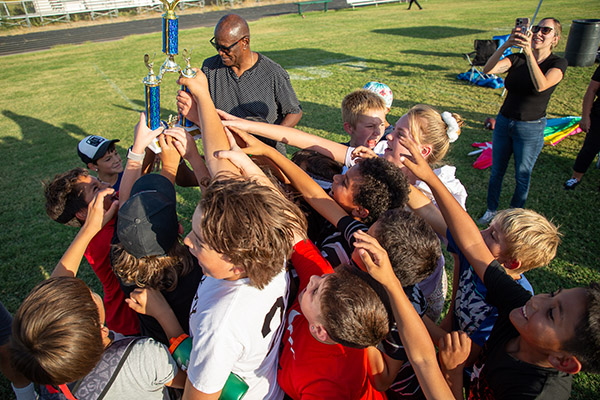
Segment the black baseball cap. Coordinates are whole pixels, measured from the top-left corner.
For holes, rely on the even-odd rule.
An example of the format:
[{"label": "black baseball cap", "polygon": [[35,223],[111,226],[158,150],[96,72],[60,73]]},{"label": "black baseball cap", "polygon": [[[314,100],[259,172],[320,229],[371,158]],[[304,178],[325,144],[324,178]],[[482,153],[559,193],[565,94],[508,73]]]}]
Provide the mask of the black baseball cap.
[{"label": "black baseball cap", "polygon": [[118,238],[126,251],[137,258],[157,255],[162,256],[166,255],[178,238],[179,232],[179,225],[176,210],[176,194],[173,184],[164,176],[157,174],[147,174],[138,179],[133,186],[130,197],[120,209],[118,214],[117,231]]}]

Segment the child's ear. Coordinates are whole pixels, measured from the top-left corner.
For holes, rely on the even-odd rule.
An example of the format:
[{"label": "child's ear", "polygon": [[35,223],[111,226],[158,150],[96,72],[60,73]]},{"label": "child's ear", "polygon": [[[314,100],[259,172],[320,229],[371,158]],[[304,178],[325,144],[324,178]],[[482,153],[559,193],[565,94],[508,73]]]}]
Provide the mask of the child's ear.
[{"label": "child's ear", "polygon": [[96,171],[98,171],[98,166],[93,163],[87,163],[87,165],[88,169]]},{"label": "child's ear", "polygon": [[560,353],[549,354],[548,359],[549,361],[554,368],[560,371],[571,374],[575,374],[581,371],[581,364],[578,359],[574,356],[569,354]]},{"label": "child's ear", "polygon": [[507,263],[506,262],[505,267],[510,270],[516,270],[520,268],[522,264],[520,260],[514,260],[514,259]]},{"label": "child's ear", "polygon": [[353,128],[351,124],[347,122],[344,122],[343,125],[344,130],[350,135],[354,134],[353,133]]},{"label": "child's ear", "polygon": [[335,343],[329,336],[325,328],[320,324],[314,324],[310,326],[310,328],[311,334],[318,340],[323,343],[335,344],[333,343]]},{"label": "child's ear", "polygon": [[184,233],[184,229],[181,223],[178,223],[178,231],[179,235],[183,235]]},{"label": "child's ear", "polygon": [[421,145],[421,149],[420,151],[423,158],[427,159],[430,154],[432,153],[432,149],[431,145]]},{"label": "child's ear", "polygon": [[81,221],[85,221],[87,217],[87,208],[82,208],[78,211],[77,211],[75,215],[77,219]]},{"label": "child's ear", "polygon": [[369,214],[369,212],[368,210],[360,206],[355,208],[352,211],[352,216],[361,220],[361,221],[367,218]]}]

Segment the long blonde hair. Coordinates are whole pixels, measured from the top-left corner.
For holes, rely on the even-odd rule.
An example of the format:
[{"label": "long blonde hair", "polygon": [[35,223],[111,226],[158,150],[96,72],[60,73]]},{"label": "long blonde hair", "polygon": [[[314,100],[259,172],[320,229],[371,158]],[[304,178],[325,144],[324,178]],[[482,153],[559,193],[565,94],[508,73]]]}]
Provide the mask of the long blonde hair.
[{"label": "long blonde hair", "polygon": [[[407,114],[409,121],[410,131],[417,142],[423,145],[430,145],[433,149],[427,158],[428,164],[433,165],[439,163],[447,153],[449,148],[450,142],[447,132],[448,126],[442,118],[440,113],[434,108],[428,105],[419,104],[412,107]],[[451,113],[458,123],[459,128],[464,125],[464,121],[460,115],[455,113]]]}]

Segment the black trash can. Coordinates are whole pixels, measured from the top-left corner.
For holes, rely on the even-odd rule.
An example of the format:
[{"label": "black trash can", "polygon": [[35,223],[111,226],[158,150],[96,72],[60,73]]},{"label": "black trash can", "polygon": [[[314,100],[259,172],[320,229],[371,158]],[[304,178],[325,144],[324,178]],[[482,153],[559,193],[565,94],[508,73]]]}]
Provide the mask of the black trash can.
[{"label": "black trash can", "polygon": [[570,30],[565,52],[565,56],[569,66],[590,66],[594,64],[600,41],[600,19],[584,19],[580,20],[573,20]]}]

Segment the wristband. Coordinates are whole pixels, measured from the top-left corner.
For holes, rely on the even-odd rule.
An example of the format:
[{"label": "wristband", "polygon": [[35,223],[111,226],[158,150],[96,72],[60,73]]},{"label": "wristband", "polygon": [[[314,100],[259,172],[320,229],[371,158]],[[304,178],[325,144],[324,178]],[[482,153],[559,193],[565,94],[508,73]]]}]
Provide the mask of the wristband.
[{"label": "wristband", "polygon": [[143,161],[145,156],[145,154],[140,154],[132,152],[131,147],[128,149],[127,158],[133,161]]}]

